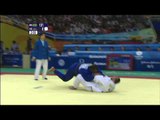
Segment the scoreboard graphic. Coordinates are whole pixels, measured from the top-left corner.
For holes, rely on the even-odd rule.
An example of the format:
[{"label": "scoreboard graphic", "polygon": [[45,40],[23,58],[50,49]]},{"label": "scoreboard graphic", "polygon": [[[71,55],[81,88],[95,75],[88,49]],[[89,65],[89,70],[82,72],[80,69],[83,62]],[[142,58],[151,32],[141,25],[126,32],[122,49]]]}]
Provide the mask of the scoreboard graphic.
[{"label": "scoreboard graphic", "polygon": [[48,24],[46,23],[32,23],[28,24],[28,33],[31,35],[37,35],[42,32],[47,32],[48,30]]}]

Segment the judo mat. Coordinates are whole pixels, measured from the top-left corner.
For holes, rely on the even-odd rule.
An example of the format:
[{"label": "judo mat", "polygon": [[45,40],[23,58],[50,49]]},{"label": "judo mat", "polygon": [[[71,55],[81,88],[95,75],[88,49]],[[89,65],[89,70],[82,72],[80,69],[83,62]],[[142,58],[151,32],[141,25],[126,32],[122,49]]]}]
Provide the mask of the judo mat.
[{"label": "judo mat", "polygon": [[121,83],[117,85],[115,91],[114,91],[110,93],[98,93],[86,91],[82,86],[77,90],[73,90],[69,89],[69,86],[72,86],[74,78],[68,82],[64,82],[54,75],[48,75],[48,80],[44,80],[40,77],[39,81],[35,81],[33,75],[29,75],[9,74],[2,74],[1,77],[1,105],[160,105],[160,81],[159,79],[155,79],[133,78],[121,78]]}]

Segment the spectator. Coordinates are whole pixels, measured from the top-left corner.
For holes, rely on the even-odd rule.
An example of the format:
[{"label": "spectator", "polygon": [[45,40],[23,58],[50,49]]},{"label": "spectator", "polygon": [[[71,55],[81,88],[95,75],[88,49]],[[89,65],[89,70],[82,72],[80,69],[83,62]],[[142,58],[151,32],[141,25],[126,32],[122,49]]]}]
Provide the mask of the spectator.
[{"label": "spectator", "polygon": [[123,45],[121,48],[121,51],[125,51],[126,49]]},{"label": "spectator", "polygon": [[72,56],[75,55],[75,51],[74,53],[73,51],[70,47],[70,49],[68,49],[67,54],[68,56]]},{"label": "spectator", "polygon": [[115,51],[115,48],[114,47],[110,47],[110,51]]},{"label": "spectator", "polygon": [[89,51],[91,50],[87,47],[86,49],[85,47],[85,51]]},{"label": "spectator", "polygon": [[[49,24],[49,28],[50,32],[52,32],[54,27],[54,32],[57,33],[74,33],[72,34],[78,33],[82,34],[89,33],[103,33],[107,34],[110,32],[125,32],[125,30],[136,30],[145,28],[149,28],[150,26],[148,22],[149,17],[147,17],[144,15],[137,16],[133,15],[42,15],[44,16],[40,15],[35,16],[31,15],[22,15],[24,16],[18,15],[7,15],[9,18],[19,23],[23,23],[25,22],[26,24],[31,23],[45,22]],[[53,29],[52,27],[53,24]]]},{"label": "spectator", "polygon": [[29,36],[28,38],[27,43],[27,54],[30,54],[30,52],[32,49],[32,40]]},{"label": "spectator", "polygon": [[148,45],[146,48],[146,51],[151,51],[151,49]]},{"label": "spectator", "polygon": [[12,42],[11,50],[12,49],[14,51],[18,48],[19,50],[19,45],[17,44],[15,40]]},{"label": "spectator", "polygon": [[99,46],[98,51],[101,51],[104,50],[100,47]]},{"label": "spectator", "polygon": [[77,46],[76,45],[75,50],[79,51],[77,50],[80,50],[79,46]]},{"label": "spectator", "polygon": [[66,52],[62,51],[56,51],[56,56],[67,55]]},{"label": "spectator", "polygon": [[16,48],[16,49],[13,54],[21,54],[20,50],[18,49],[20,48]]},{"label": "spectator", "polygon": [[12,47],[9,51],[9,54],[14,54],[14,53],[15,49],[14,51]]},{"label": "spectator", "polygon": [[141,48],[138,47],[137,49],[136,47],[136,51],[142,51]]},{"label": "spectator", "polygon": [[5,48],[4,53],[5,54],[10,54],[10,52],[9,48]]},{"label": "spectator", "polygon": [[53,29],[53,25],[51,24],[49,24],[48,28],[48,32],[54,32]]}]

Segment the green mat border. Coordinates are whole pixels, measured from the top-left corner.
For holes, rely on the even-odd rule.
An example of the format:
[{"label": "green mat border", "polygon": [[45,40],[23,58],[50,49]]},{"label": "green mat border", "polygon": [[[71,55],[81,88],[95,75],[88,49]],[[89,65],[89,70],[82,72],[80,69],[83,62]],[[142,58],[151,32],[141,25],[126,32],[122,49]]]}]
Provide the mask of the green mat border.
[{"label": "green mat border", "polygon": [[[112,76],[126,76],[130,77],[128,76],[135,77],[147,77],[160,78],[160,72],[156,72],[144,71],[117,71],[103,70],[103,72],[105,75]],[[1,72],[2,74],[5,73],[18,73],[16,74],[22,73],[27,74],[31,73],[29,74],[34,74],[35,69],[31,69],[15,68],[1,68]],[[59,70],[63,73],[65,73],[66,70],[62,69],[57,69]],[[50,74],[52,74],[51,72]]]}]

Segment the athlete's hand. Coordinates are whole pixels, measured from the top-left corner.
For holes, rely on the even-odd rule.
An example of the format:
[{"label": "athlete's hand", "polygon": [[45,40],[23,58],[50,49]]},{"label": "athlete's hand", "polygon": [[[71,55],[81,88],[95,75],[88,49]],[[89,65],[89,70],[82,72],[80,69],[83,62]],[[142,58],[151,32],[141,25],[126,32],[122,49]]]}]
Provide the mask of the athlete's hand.
[{"label": "athlete's hand", "polygon": [[34,57],[32,57],[32,61],[35,61],[37,59]]},{"label": "athlete's hand", "polygon": [[56,69],[53,67],[52,67],[47,71],[49,72],[53,71],[53,73]]},{"label": "athlete's hand", "polygon": [[48,57],[48,60],[51,61],[51,57]]}]

